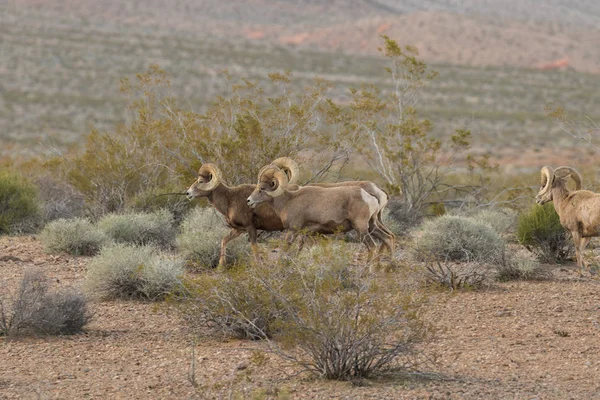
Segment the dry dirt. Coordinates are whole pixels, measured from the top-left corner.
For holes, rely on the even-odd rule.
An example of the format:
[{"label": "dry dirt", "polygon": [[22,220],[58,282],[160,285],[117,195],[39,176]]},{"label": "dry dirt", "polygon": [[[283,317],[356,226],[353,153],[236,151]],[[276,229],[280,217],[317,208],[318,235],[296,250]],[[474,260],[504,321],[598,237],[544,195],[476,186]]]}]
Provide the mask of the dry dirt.
[{"label": "dry dirt", "polygon": [[[577,277],[573,265],[553,267],[554,277],[548,281],[500,283],[487,290],[438,295],[428,308],[427,319],[441,329],[436,337],[421,347],[425,354],[437,357],[437,364],[425,371],[436,379],[378,379],[356,385],[346,382],[331,382],[296,374],[298,369],[283,363],[276,355],[267,354],[259,368],[257,350],[266,349],[263,343],[219,339],[206,333],[193,335],[175,311],[161,305],[123,301],[94,303],[90,306],[95,316],[84,333],[66,337],[0,338],[0,399],[126,399],[246,398],[433,399],[600,399],[600,289],[598,281]],[[27,268],[40,268],[59,287],[81,285],[89,257],[46,255],[36,237],[1,237],[0,242],[0,286],[4,294],[14,289]],[[192,360],[195,360],[196,388],[191,382]]]}]

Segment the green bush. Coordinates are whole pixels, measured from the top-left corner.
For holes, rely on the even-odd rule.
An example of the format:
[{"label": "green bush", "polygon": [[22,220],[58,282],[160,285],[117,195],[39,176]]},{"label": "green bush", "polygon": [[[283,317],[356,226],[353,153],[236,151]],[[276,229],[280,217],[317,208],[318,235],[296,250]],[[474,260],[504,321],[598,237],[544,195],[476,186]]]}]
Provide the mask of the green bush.
[{"label": "green bush", "polygon": [[89,264],[85,280],[85,287],[90,295],[103,300],[137,298],[153,300],[163,299],[168,295],[180,291],[182,287],[181,281],[184,270],[184,264],[183,260],[165,255],[153,246],[144,246],[140,247],[123,244],[117,244],[102,248],[100,254],[93,258]]},{"label": "green bush", "polygon": [[574,248],[571,242],[571,234],[563,228],[552,203],[548,203],[542,206],[534,205],[531,209],[520,216],[517,229],[517,241],[535,254],[544,262],[551,263],[564,261],[572,258],[574,252]]},{"label": "green bush", "polygon": [[65,252],[76,255],[94,255],[98,253],[103,246],[110,242],[110,239],[94,225],[86,219],[77,218],[71,219],[59,219],[51,222],[45,226],[40,235],[40,242],[45,246],[46,251],[55,253],[60,252]]},{"label": "green bush", "polygon": [[496,269],[497,269],[496,279],[499,281],[504,282],[512,280],[527,280],[544,279],[550,277],[550,271],[542,266],[537,258],[525,249],[522,249],[516,252],[507,252],[505,260],[497,265]]},{"label": "green bush", "polygon": [[5,173],[0,173],[0,235],[16,232],[31,232],[38,226],[41,220],[41,214],[37,203],[38,195],[36,187],[14,173]]},{"label": "green bush", "polygon": [[136,213],[132,212],[121,214],[109,214],[103,217],[97,224],[101,231],[118,243],[125,243],[139,245],[155,245],[165,249],[171,248],[176,234],[176,230],[172,214],[168,211],[163,209],[152,213]]},{"label": "green bush", "polygon": [[285,255],[248,268],[239,266],[223,274],[205,274],[189,284],[189,296],[181,306],[190,321],[202,321],[226,334],[255,339],[266,339],[275,353],[307,370],[329,379],[347,380],[365,378],[389,369],[413,366],[418,358],[414,356],[414,344],[429,334],[428,329],[417,316],[417,302],[399,289],[398,282],[386,275],[369,274],[367,265],[352,265],[356,258],[352,245],[322,239],[296,257]]},{"label": "green bush", "polygon": [[414,256],[417,260],[425,261],[433,259],[441,261],[477,262],[493,264],[502,256],[505,244],[503,239],[487,224],[479,223],[469,218],[449,215],[445,215],[424,222],[419,228],[416,236]]},{"label": "green bush", "polygon": [[[205,208],[197,207],[184,217],[179,234],[176,239],[176,247],[181,255],[187,260],[204,267],[213,267],[217,265],[219,260],[220,244],[223,238],[229,233],[230,229],[226,224],[224,218],[212,208]],[[229,242],[227,248],[228,262],[239,260],[248,254],[250,250],[246,234]]]},{"label": "green bush", "polygon": [[92,317],[87,308],[87,301],[82,294],[72,289],[56,292],[48,292],[49,284],[45,276],[38,271],[27,271],[24,276],[17,292],[12,300],[0,299],[0,335],[15,336],[33,334],[59,335],[79,333]]}]

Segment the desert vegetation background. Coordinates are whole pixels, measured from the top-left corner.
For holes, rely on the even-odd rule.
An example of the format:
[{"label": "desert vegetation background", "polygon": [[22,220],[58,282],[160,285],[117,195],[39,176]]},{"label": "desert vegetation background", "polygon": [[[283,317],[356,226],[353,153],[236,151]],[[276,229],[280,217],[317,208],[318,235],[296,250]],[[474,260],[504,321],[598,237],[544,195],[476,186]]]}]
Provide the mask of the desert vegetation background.
[{"label": "desert vegetation background", "polygon": [[[374,0],[230,1],[0,0],[0,398],[398,398],[457,399],[503,398],[599,399],[600,341],[599,248],[594,238],[584,256],[590,267],[581,275],[574,263],[572,241],[551,204],[534,205],[542,166],[570,165],[582,172],[584,189],[599,190],[600,78],[600,3],[563,0],[408,1]],[[255,183],[259,168],[279,156],[291,156],[300,163],[302,182],[369,178],[392,195],[383,220],[397,236],[395,253],[368,261],[353,233],[310,239],[304,249],[285,246],[279,232],[259,235],[259,262],[252,257],[245,235],[232,241],[227,251],[228,268],[216,270],[220,242],[230,229],[205,200],[188,201],[182,196],[203,162],[217,163],[229,184]]]},{"label": "desert vegetation background", "polygon": [[[301,86],[316,75],[334,82],[336,100],[348,100],[347,87],[369,82],[390,89],[383,68],[384,62],[377,52],[381,34],[418,48],[421,57],[440,74],[423,92],[419,107],[423,116],[432,119],[438,135],[466,125],[474,132],[475,145],[507,164],[516,165],[537,159],[535,154],[568,151],[577,144],[546,117],[543,106],[550,100],[561,104],[579,117],[588,116],[597,121],[599,54],[595,49],[599,32],[597,21],[599,10],[594,2],[537,1],[435,2],[334,1],[270,2],[255,1],[199,2],[178,0],[173,2],[101,1],[2,1],[0,75],[2,79],[0,122],[3,155],[22,153],[31,155],[80,144],[91,125],[102,131],[125,121],[127,98],[118,93],[120,78],[133,76],[156,63],[169,74],[176,97],[199,112],[225,90],[217,75],[222,68],[249,79],[265,80],[268,72],[287,69],[294,73],[294,85]],[[514,149],[522,149],[523,142],[531,156],[514,158]]]}]

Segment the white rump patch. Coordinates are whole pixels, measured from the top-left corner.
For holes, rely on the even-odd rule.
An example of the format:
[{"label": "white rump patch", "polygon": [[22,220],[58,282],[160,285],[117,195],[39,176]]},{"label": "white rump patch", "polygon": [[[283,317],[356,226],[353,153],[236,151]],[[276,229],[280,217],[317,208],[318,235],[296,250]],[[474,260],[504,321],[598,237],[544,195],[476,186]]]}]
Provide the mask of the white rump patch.
[{"label": "white rump patch", "polygon": [[378,199],[373,196],[369,194],[363,189],[361,187],[361,196],[364,201],[368,204],[369,210],[369,214],[372,215],[376,213],[378,211],[379,207],[379,203]]},{"label": "white rump patch", "polygon": [[375,185],[374,184],[372,185],[375,192],[377,193],[378,197],[378,203],[380,199],[382,203],[383,204],[379,204],[379,208],[384,208],[387,204],[387,194],[381,189]]}]

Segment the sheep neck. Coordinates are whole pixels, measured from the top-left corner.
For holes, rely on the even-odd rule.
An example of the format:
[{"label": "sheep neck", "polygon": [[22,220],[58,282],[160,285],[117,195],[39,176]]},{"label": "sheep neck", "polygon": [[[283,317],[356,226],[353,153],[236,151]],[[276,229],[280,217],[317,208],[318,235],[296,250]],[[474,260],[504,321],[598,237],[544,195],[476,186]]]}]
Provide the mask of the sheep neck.
[{"label": "sheep neck", "polygon": [[569,193],[568,189],[561,185],[552,188],[552,199],[554,204],[555,210],[560,214],[559,210],[562,209],[563,204],[570,192]]},{"label": "sheep neck", "polygon": [[282,194],[276,197],[274,197],[272,202],[271,203],[272,206],[278,216],[281,216],[281,213],[288,202],[288,201],[293,197],[291,193],[286,190]]},{"label": "sheep neck", "polygon": [[223,215],[227,217],[227,211],[230,205],[229,196],[230,188],[223,183],[219,183],[219,185],[214,189],[210,193],[207,197],[207,199],[212,206],[219,212]]}]

